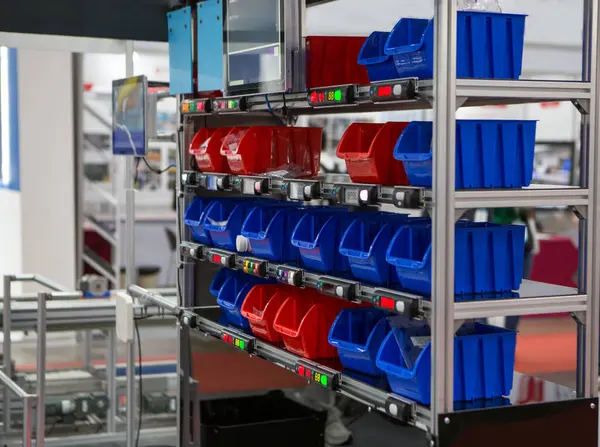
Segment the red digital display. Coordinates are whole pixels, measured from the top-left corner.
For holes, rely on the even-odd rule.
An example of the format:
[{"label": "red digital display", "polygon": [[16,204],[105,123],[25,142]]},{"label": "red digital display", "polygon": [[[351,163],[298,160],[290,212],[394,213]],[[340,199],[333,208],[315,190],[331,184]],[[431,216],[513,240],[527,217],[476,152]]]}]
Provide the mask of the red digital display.
[{"label": "red digital display", "polygon": [[384,97],[391,96],[393,91],[392,86],[382,86],[378,88],[377,92],[377,96],[382,97]]},{"label": "red digital display", "polygon": [[310,101],[313,103],[317,102],[317,93],[313,91],[310,95]]},{"label": "red digital display", "polygon": [[318,101],[320,102],[324,102],[325,100],[325,93],[323,92],[319,92],[318,95]]},{"label": "red digital display", "polygon": [[395,309],[395,303],[393,299],[385,297],[381,297],[380,302],[380,306],[387,309]]}]

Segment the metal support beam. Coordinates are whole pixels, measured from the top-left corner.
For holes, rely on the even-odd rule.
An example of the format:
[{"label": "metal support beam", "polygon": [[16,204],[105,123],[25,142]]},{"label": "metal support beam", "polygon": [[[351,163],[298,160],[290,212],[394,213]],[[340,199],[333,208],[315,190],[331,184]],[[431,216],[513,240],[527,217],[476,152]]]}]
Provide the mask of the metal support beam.
[{"label": "metal support beam", "polygon": [[107,376],[107,388],[109,403],[109,407],[107,413],[106,429],[107,433],[116,433],[116,422],[118,398],[117,393],[116,368],[116,332],[114,328],[108,331],[107,346],[107,368],[106,372]]},{"label": "metal support beam", "polygon": [[[125,183],[126,221],[127,258],[126,271],[126,278],[127,286],[136,284],[135,245],[135,219],[134,160],[133,156],[126,156]],[[127,346],[127,428],[126,443],[127,447],[134,447],[135,439],[135,428],[137,424],[136,412],[135,367],[135,343],[130,341]],[[130,77],[134,75],[133,57],[133,40],[126,42],[126,76]]]},{"label": "metal support beam", "polygon": [[437,421],[438,414],[453,411],[453,402],[454,314],[453,310],[454,294],[455,197],[455,149],[456,73],[456,46],[457,12],[456,0],[435,0],[434,31],[435,64],[434,71],[434,94],[433,199],[432,223],[433,227],[432,306],[433,310],[432,327],[432,431],[435,436],[438,432]]},{"label": "metal support beam", "polygon": [[46,300],[51,299],[51,295],[46,293],[39,293],[38,298],[37,338],[37,360],[36,364],[37,382],[37,386],[36,390],[37,396],[36,436],[36,447],[44,447],[45,443],[45,423],[46,413],[45,409],[46,365]]},{"label": "metal support beam", "polygon": [[[12,376],[12,368],[11,359],[12,355],[11,348],[11,323],[12,319],[11,310],[11,277],[7,275],[4,278],[3,286],[4,290],[3,301],[4,306],[3,311],[3,367],[4,373],[8,376],[9,380]],[[10,401],[10,393],[8,388],[4,386],[3,401],[5,402],[3,416],[3,429],[4,435],[9,434],[11,423],[11,405],[7,405]]]},{"label": "metal support beam", "polygon": [[590,104],[587,161],[587,182],[586,186],[590,191],[590,207],[588,211],[586,236],[587,240],[586,251],[586,291],[589,297],[586,318],[585,342],[584,393],[585,397],[596,397],[598,393],[597,379],[598,375],[599,312],[600,288],[600,254],[597,247],[600,242],[600,195],[597,190],[600,171],[600,158],[597,153],[600,123],[599,105],[600,101],[600,88],[598,84],[600,80],[598,73],[600,69],[598,56],[599,40],[598,24],[600,20],[600,9],[598,0],[586,0],[585,4],[586,22],[585,35],[590,39],[584,49],[584,68],[583,72],[584,80],[589,81],[591,85],[591,99]]}]

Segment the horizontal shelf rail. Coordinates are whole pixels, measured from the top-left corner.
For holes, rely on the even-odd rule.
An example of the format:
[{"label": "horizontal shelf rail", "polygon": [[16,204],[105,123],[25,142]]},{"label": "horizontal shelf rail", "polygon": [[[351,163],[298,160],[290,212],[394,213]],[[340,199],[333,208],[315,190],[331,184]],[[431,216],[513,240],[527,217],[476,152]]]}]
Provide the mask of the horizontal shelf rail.
[{"label": "horizontal shelf rail", "polygon": [[[433,93],[433,81],[413,78],[406,78],[383,81],[365,85],[343,85],[310,89],[306,92],[258,94],[229,97],[192,99],[183,101],[181,105],[182,115],[203,115],[208,114],[221,115],[234,113],[269,113],[285,109],[288,114],[313,114],[375,112],[379,111],[424,109],[431,108]],[[460,106],[504,105],[553,101],[572,101],[582,112],[587,113],[587,104],[591,97],[591,84],[587,82],[568,81],[457,79],[456,91]]]},{"label": "horizontal shelf rail", "polygon": [[[432,310],[431,301],[422,296],[407,292],[364,284],[355,280],[331,276],[305,270],[299,267],[269,261],[252,256],[190,242],[181,242],[181,252],[184,257],[194,260],[211,262],[220,266],[240,270],[252,275],[273,279],[283,284],[299,287],[306,287],[315,289],[321,293],[341,299],[358,302],[365,302],[382,309],[412,318],[423,318],[430,319]],[[457,296],[465,301],[454,303],[455,320],[460,320],[498,316],[527,315],[541,315],[555,313],[585,312],[587,304],[587,296],[578,294],[576,289],[528,280],[524,280],[519,291],[515,292],[481,294],[469,296]]]},{"label": "horizontal shelf rail", "polygon": [[[313,179],[286,179],[264,175],[250,176],[241,176],[217,173],[203,173],[188,171],[182,175],[182,185],[186,192],[193,194],[200,188],[217,192],[234,192],[251,196],[267,196],[294,201],[327,200],[332,204],[361,207],[388,204],[401,209],[414,210],[429,208],[432,203],[432,190],[423,188],[406,186],[391,186],[351,183],[347,177],[342,175]],[[460,190],[455,192],[455,205],[457,209],[492,208],[509,207],[574,206],[588,206],[589,189],[567,186],[533,185],[522,189],[502,189]]]}]

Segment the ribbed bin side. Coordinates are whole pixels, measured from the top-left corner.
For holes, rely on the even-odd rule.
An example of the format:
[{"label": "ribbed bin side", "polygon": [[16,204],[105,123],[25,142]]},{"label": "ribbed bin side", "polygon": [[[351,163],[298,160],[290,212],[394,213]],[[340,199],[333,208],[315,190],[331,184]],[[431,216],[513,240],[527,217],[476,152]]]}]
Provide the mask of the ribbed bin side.
[{"label": "ribbed bin side", "polygon": [[253,207],[257,205],[254,201],[223,200],[213,202],[207,210],[204,225],[205,230],[208,230],[214,245],[218,247],[230,250],[236,250],[236,239],[240,234],[243,223],[247,215]]},{"label": "ribbed bin side", "polygon": [[519,79],[522,70],[525,24],[526,19],[525,15],[474,12],[462,11],[458,13],[457,30],[457,78],[466,78],[513,79]]},{"label": "ribbed bin side", "polygon": [[[460,329],[454,343],[454,401],[468,401],[495,398],[509,395],[512,388],[516,343],[516,332],[477,323],[467,323]],[[382,344],[377,359],[377,366],[386,372],[392,391],[398,394],[415,400],[426,405],[431,403],[431,346],[427,336],[423,336],[422,330],[414,327],[392,329]],[[412,367],[407,366],[406,352],[418,352],[418,356]]]},{"label": "ribbed bin side", "polygon": [[273,327],[274,320],[276,315],[287,296],[284,287],[276,284],[261,284],[253,286],[247,295],[241,308],[241,314],[249,321],[252,332],[258,337],[274,343],[281,343],[281,336]]},{"label": "ribbed bin side", "polygon": [[[494,13],[490,12],[459,11],[457,19],[457,78],[503,79],[519,79],[522,69],[525,23],[526,15]],[[396,73],[395,77],[417,77],[423,79],[433,78],[434,30],[433,20],[403,18],[396,25],[390,34],[385,45],[384,53],[393,57]]]},{"label": "ribbed bin side", "polygon": [[[455,233],[455,293],[459,295],[518,290],[522,281],[522,271],[524,256],[525,227],[521,225],[502,225],[483,223],[457,222]],[[398,230],[391,240],[386,255],[387,262],[394,266],[401,286],[405,289],[424,294],[431,294],[431,222],[426,220],[405,225]],[[502,298],[505,296],[500,294],[496,298]]]},{"label": "ribbed bin side", "polygon": [[[457,120],[456,125],[456,189],[493,188],[518,188],[530,185],[532,179],[536,129],[536,121],[494,120]],[[395,158],[403,162],[410,184],[414,186],[431,187],[433,163],[431,144],[433,126],[431,122],[411,122],[399,138],[394,151]]]},{"label": "ribbed bin side", "polygon": [[217,299],[217,303],[221,308],[225,314],[229,323],[236,326],[246,329],[251,328],[247,318],[244,317],[241,313],[241,307],[246,296],[254,284],[239,275],[236,276],[230,276],[224,283],[219,292]]}]

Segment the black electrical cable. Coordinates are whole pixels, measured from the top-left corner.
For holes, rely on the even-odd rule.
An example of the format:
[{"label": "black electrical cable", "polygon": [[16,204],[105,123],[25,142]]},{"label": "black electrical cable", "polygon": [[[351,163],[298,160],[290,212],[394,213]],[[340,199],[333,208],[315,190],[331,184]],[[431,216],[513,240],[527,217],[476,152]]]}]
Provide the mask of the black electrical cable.
[{"label": "black electrical cable", "polygon": [[[274,110],[273,110],[269,100],[268,95],[265,95],[265,99],[268,110],[270,114],[271,115],[279,121],[282,126],[285,126],[285,122],[279,116],[274,113]],[[285,102],[285,94],[284,97],[284,104]]]},{"label": "black electrical cable", "polygon": [[[138,425],[136,437],[136,441],[135,446],[139,447],[139,442],[141,430],[142,420],[143,395],[142,388],[142,358],[141,341],[138,324],[136,319],[134,319],[134,324],[137,340],[139,358],[138,356],[139,370],[139,410]],[[133,415],[128,415],[128,417],[133,417]]]},{"label": "black electrical cable", "polygon": [[177,167],[176,166],[175,164],[170,164],[166,167],[162,169],[151,166],[147,160],[146,157],[140,157],[150,171],[160,175],[160,174],[166,173],[169,169]]}]

